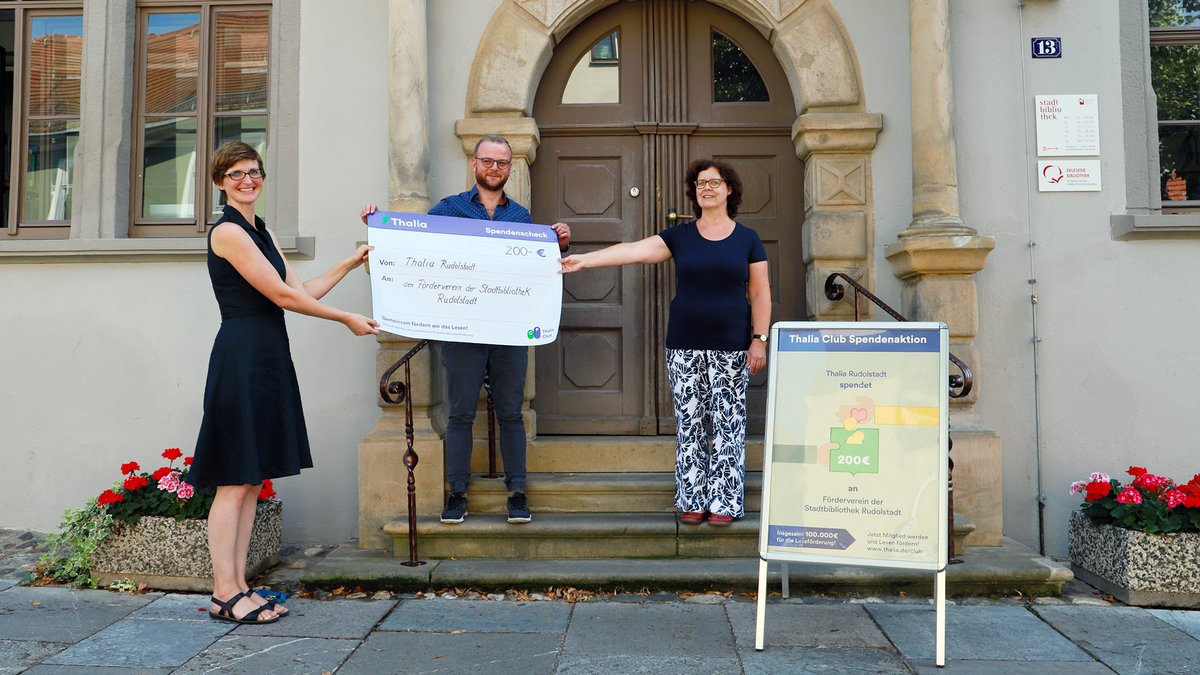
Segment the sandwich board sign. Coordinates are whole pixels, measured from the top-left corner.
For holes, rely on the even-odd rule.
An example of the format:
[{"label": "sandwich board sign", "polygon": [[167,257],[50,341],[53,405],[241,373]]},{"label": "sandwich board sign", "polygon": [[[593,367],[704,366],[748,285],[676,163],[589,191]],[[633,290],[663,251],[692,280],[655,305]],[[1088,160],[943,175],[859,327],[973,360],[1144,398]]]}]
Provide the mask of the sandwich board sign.
[{"label": "sandwich board sign", "polygon": [[945,324],[916,322],[779,322],[771,329],[760,542],[760,568],[756,649],[762,649],[768,560],[928,570],[937,574],[938,666],[944,663],[944,579],[947,556],[949,337]]}]

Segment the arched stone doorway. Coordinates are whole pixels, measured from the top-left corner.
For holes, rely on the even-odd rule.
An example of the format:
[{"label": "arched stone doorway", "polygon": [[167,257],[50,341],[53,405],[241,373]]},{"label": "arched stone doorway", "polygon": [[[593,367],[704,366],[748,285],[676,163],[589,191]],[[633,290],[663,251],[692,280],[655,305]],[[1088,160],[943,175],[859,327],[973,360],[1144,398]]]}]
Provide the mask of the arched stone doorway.
[{"label": "arched stone doorway", "polygon": [[[788,81],[765,38],[740,18],[710,3],[661,0],[651,3],[616,3],[587,18],[559,43],[540,83],[533,110],[541,138],[537,161],[531,167],[532,211],[536,222],[571,222],[576,250],[586,251],[651,235],[679,219],[693,216],[681,182],[689,161],[713,156],[735,166],[745,186],[738,221],[759,231],[769,254],[774,320],[803,320],[805,296],[801,244],[803,167],[791,142],[791,127],[796,115]],[[662,359],[666,320],[674,279],[670,266],[608,268],[565,277],[561,338],[536,352],[536,409],[539,434],[674,434],[673,410]],[[765,404],[765,373],[758,374],[750,386],[751,433],[762,433]]]},{"label": "arched stone doorway", "polygon": [[[572,197],[587,214],[575,219],[578,243],[597,245],[644,236],[665,227],[664,214],[672,207],[687,212],[678,187],[688,158],[742,154],[749,173],[756,172],[752,158],[793,163],[788,173],[763,172],[784,182],[762,183],[776,213],[759,233],[772,241],[772,281],[777,303],[773,318],[844,318],[853,310],[823,300],[820,281],[831,271],[843,271],[870,283],[873,233],[870,200],[869,154],[881,125],[880,115],[865,113],[857,64],[843,26],[826,0],[771,2],[761,0],[675,1],[635,3],[594,0],[565,4],[526,0],[505,0],[496,10],[477,50],[468,87],[467,116],[455,125],[466,154],[481,134],[501,133],[513,141],[515,165],[509,192],[533,207],[535,219],[552,221],[568,198],[565,190],[545,195],[541,184],[555,186],[563,167],[540,168],[536,160],[547,151],[586,154],[604,144],[586,141],[607,138],[608,154],[592,152],[597,166],[607,163],[613,206],[601,203],[595,191]],[[671,271],[663,266],[647,271],[630,268],[607,277],[646,299],[639,307],[619,301],[580,320],[590,331],[578,347],[609,349],[613,364],[568,374],[561,350],[539,350],[536,367],[538,417],[530,413],[530,427],[540,433],[663,433],[674,427],[656,368]],[[538,97],[541,90],[549,102],[560,96],[582,54],[623,25],[625,52],[639,78],[620,78],[617,107],[628,105],[615,122],[631,128],[631,135],[595,133],[614,122],[600,107],[585,104],[557,117]],[[693,85],[684,66],[710,58],[714,31],[730,41],[753,64],[766,84],[792,100],[788,115],[780,118],[778,95],[770,112],[728,111],[712,99],[710,87]],[[571,280],[581,302],[603,305],[605,276],[594,270],[592,279]],[[653,32],[660,25],[677,36],[669,46]],[[569,288],[563,326],[576,320]],[[618,155],[627,162],[615,173],[611,164]],[[592,130],[572,134],[571,125],[590,125]],[[691,30],[699,31],[700,39],[682,39]],[[788,144],[778,131],[789,124]],[[740,136],[725,132],[743,126]]]},{"label": "arched stone doorway", "polygon": [[[612,121],[611,109],[584,104],[567,115],[535,117],[545,106],[535,92],[564,87],[581,55],[620,25],[630,24],[623,41],[632,69],[647,77],[619,80],[619,122],[630,126],[628,136],[611,135],[608,156],[639,157],[643,167],[627,166],[612,174],[613,208],[623,212],[624,233],[588,226],[597,245],[660,231],[667,208],[687,209],[682,197],[654,190],[674,190],[690,157],[738,153],[786,159],[778,148],[763,149],[768,140],[748,131],[780,124],[777,96],[773,114],[726,112],[709,97],[706,110],[697,94],[709,95],[711,79],[697,86],[693,77],[709,68],[688,68],[691,59],[706,59],[713,30],[732,41],[771,83],[786,79],[784,97],[791,96],[791,148],[803,168],[768,189],[781,210],[797,241],[762,231],[763,238],[785,243],[786,254],[773,259],[774,318],[841,318],[851,311],[822,299],[818,282],[831,271],[844,271],[869,282],[874,232],[871,221],[869,155],[882,122],[880,115],[866,113],[853,49],[837,16],[826,0],[771,2],[752,0],[632,2],[584,1],[567,7],[533,0],[507,0],[497,8],[476,53],[467,94],[468,117],[457,122],[456,131],[467,153],[482,133],[504,133],[514,144],[516,164],[509,191],[534,208],[535,219],[554,220],[567,195],[544,195],[540,182],[553,186],[552,171],[535,166],[541,152],[562,147],[572,124],[602,126]],[[648,293],[648,304],[595,311],[582,321],[596,329],[577,347],[606,349],[622,360],[619,370],[608,365],[566,375],[562,350],[542,350],[536,364],[539,417],[545,417],[546,429],[529,414],[538,432],[594,432],[652,434],[671,431],[670,404],[655,386],[656,333],[666,309],[658,300],[670,290],[670,269],[627,270],[607,276],[610,282],[620,277],[626,291]],[[644,94],[648,78],[680,82],[672,107]],[[604,292],[604,276],[586,280],[573,281],[585,302],[602,305],[593,295]],[[616,324],[628,327],[632,318],[641,323],[637,351],[631,351],[628,339],[614,337]],[[742,135],[704,136],[703,124],[743,126]],[[569,290],[563,325],[574,320]],[[686,28],[689,13],[697,17],[693,29]],[[641,197],[629,197],[629,187],[638,187]],[[586,199],[584,210],[602,208]],[[553,56],[569,53],[560,66]],[[700,56],[685,52],[689,42]]]}]

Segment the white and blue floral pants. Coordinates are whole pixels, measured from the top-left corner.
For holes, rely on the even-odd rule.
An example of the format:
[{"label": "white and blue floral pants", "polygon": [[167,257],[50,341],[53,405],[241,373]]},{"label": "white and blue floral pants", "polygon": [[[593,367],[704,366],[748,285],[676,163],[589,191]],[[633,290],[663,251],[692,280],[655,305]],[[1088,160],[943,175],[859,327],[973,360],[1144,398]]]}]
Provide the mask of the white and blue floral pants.
[{"label": "white and blue floral pants", "polygon": [[[666,357],[675,410],[677,446],[676,469],[677,488],[675,505],[682,512],[707,512],[738,517],[744,516],[744,479],[746,420],[746,396],[749,377],[746,351],[666,349]],[[711,453],[708,433],[705,426],[711,429]]]}]

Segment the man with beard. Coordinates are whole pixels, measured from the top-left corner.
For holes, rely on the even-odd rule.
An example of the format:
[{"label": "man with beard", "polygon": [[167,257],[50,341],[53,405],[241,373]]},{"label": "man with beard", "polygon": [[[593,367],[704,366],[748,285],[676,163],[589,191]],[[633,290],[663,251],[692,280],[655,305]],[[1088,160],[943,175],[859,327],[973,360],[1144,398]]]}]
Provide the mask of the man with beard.
[{"label": "man with beard", "polygon": [[[526,471],[526,436],[521,412],[528,360],[528,347],[470,343],[442,342],[442,356],[446,373],[450,408],[445,440],[446,479],[451,490],[440,521],[444,523],[462,523],[467,513],[467,492],[470,476],[470,462],[473,443],[472,432],[479,393],[486,375],[490,384],[500,431],[500,445],[509,497],[507,501],[508,523],[526,523],[532,520],[525,491]],[[444,198],[427,212],[432,215],[520,223],[532,223],[529,211],[505,194],[503,189],[510,175],[512,160],[511,146],[504,137],[486,134],[476,143],[471,163],[476,183],[471,190]],[[556,233],[561,251],[567,253],[571,236],[569,226],[556,222],[552,227]],[[378,210],[374,204],[368,204],[360,213],[365,225],[368,215]]]}]

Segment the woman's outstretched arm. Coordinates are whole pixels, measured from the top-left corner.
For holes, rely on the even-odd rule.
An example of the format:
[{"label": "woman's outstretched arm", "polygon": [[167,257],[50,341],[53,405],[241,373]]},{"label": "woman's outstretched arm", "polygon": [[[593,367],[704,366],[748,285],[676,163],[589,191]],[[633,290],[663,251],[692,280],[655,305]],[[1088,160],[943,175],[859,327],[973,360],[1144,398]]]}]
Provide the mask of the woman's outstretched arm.
[{"label": "woman's outstretched arm", "polygon": [[[247,282],[279,307],[307,315],[339,322],[343,324],[356,335],[377,334],[377,323],[368,317],[334,308],[318,301],[301,288],[297,289],[285,282],[243,229],[236,224],[222,223],[213,230],[211,238],[213,252],[230,263]],[[285,258],[288,276],[295,276]]]},{"label": "woman's outstretched arm", "polygon": [[662,238],[657,234],[635,242],[621,243],[591,252],[573,255],[560,259],[561,268],[559,273],[569,273],[592,267],[614,266],[635,263],[653,264],[666,261],[672,257],[671,252]]}]

